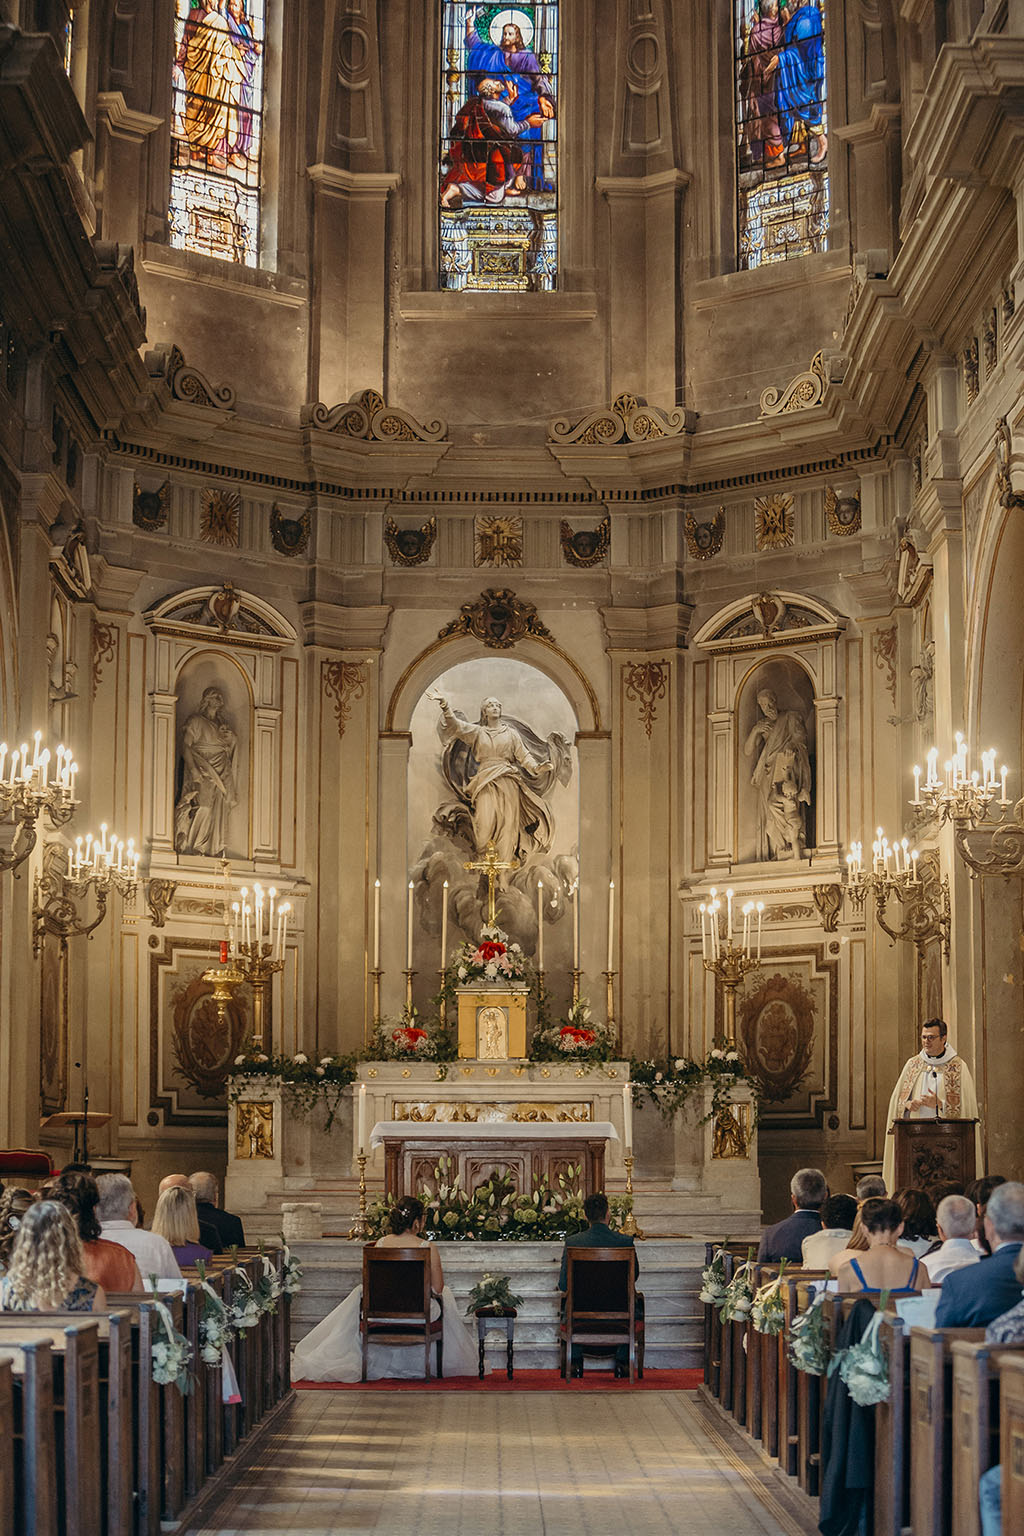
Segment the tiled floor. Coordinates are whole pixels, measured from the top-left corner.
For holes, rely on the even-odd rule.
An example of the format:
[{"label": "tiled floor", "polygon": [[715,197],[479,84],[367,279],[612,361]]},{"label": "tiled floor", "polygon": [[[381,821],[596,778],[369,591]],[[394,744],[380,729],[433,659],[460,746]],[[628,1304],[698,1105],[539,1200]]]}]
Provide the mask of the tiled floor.
[{"label": "tiled floor", "polygon": [[574,1400],[564,1395],[419,1395],[298,1393],[233,1484],[190,1530],[190,1536],[240,1536],[252,1532],[288,1532],[292,1536],[537,1536],[669,1536],[683,1530],[712,1536],[801,1536],[809,1528],[771,1474],[693,1393],[646,1393],[627,1399],[587,1391]]}]

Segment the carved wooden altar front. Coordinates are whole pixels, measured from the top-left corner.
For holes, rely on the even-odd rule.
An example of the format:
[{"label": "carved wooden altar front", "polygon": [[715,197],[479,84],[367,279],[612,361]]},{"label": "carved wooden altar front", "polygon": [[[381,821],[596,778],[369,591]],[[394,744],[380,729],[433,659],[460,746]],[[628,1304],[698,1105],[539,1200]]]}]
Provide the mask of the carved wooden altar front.
[{"label": "carved wooden altar front", "polygon": [[[585,1195],[605,1188],[605,1146],[614,1129],[610,1123],[580,1125],[577,1131],[566,1126],[509,1124],[503,1136],[481,1135],[482,1127],[459,1123],[426,1127],[406,1123],[375,1126],[373,1142],[383,1145],[385,1157],[385,1193],[399,1199],[406,1194],[420,1195],[425,1188],[435,1193],[439,1182],[436,1171],[440,1156],[450,1159],[443,1181],[451,1184],[457,1174],[462,1188],[471,1195],[499,1170],[507,1172],[517,1191],[529,1194],[542,1179],[557,1189],[559,1175]],[[581,1169],[579,1176],[570,1176],[569,1167]]]}]

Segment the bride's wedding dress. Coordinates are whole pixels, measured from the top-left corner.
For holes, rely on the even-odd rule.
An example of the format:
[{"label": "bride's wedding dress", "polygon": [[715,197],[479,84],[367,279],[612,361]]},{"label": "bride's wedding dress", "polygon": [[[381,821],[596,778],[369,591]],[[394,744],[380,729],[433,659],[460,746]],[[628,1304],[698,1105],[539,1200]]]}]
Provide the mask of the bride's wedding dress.
[{"label": "bride's wedding dress", "polygon": [[[359,1323],[362,1286],[358,1286],[298,1343],[293,1351],[292,1380],[356,1382],[361,1379],[362,1351]],[[447,1284],[442,1290],[443,1340],[443,1378],[476,1374],[478,1367],[478,1345],[461,1318],[455,1296]],[[368,1358],[368,1380],[388,1378],[423,1379],[424,1357],[422,1343],[406,1346],[390,1346],[371,1343]],[[436,1372],[436,1343],[431,1343],[431,1373]],[[433,1301],[431,1316],[436,1319],[438,1303]]]}]

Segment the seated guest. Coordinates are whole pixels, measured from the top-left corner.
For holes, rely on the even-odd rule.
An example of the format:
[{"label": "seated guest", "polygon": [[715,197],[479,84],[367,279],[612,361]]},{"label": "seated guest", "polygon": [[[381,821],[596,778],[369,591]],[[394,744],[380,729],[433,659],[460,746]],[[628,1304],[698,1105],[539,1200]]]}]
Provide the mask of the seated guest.
[{"label": "seated guest", "polygon": [[975,1207],[964,1194],[948,1194],[940,1201],[936,1214],[938,1235],[942,1240],[939,1246],[927,1255],[924,1261],[931,1286],[940,1286],[950,1272],[978,1262],[980,1256],[972,1241],[976,1222]]},{"label": "seated guest", "polygon": [[827,1269],[831,1258],[840,1251],[848,1249],[858,1211],[857,1202],[852,1196],[841,1194],[828,1197],[821,1209],[822,1229],[803,1239],[801,1264],[807,1269]]},{"label": "seated guest", "polygon": [[977,1213],[977,1225],[975,1244],[980,1254],[985,1255],[991,1252],[984,1230],[984,1217],[987,1203],[992,1191],[1007,1180],[1001,1175],[989,1175],[974,1180],[965,1188],[965,1193],[975,1205]]},{"label": "seated guest", "polygon": [[157,1279],[182,1280],[181,1270],[165,1238],[136,1226],[137,1202],[132,1184],[124,1174],[99,1174],[97,1181],[100,1197],[97,1213],[101,1226],[101,1235],[128,1248],[134,1255],[145,1284],[154,1275]]},{"label": "seated guest", "polygon": [[859,1293],[876,1294],[886,1290],[895,1295],[912,1294],[920,1290],[920,1259],[897,1246],[903,1230],[903,1219],[899,1205],[893,1200],[872,1198],[864,1201],[859,1214],[869,1245],[866,1251],[850,1257],[840,1268],[838,1274],[838,1288],[841,1293]]},{"label": "seated guest", "polygon": [[209,1261],[213,1256],[211,1250],[199,1241],[200,1226],[196,1212],[196,1203],[190,1187],[172,1186],[159,1195],[152,1223],[152,1232],[167,1239],[179,1265],[193,1265],[198,1260]]},{"label": "seated guest", "polygon": [[84,1272],[87,1277],[103,1286],[106,1291],[118,1293],[142,1292],[143,1282],[133,1254],[122,1245],[101,1237],[100,1225],[96,1215],[100,1195],[92,1173],[64,1170],[59,1176],[44,1186],[41,1193],[43,1198],[57,1201],[67,1209],[75,1222],[82,1245]]},{"label": "seated guest", "polygon": [[935,1220],[935,1210],[930,1196],[923,1189],[908,1187],[896,1192],[894,1197],[903,1214],[904,1228],[900,1242],[902,1247],[909,1250],[918,1258],[922,1257],[934,1246],[938,1236]]},{"label": "seated guest", "polygon": [[189,1182],[196,1200],[197,1210],[200,1222],[216,1229],[223,1249],[246,1246],[242,1221],[235,1215],[218,1207],[218,1185],[215,1176],[209,1172],[202,1171],[190,1174]]},{"label": "seated guest", "polygon": [[866,1175],[859,1180],[855,1189],[856,1200],[860,1203],[869,1198],[888,1198],[888,1193],[884,1179],[879,1175]]},{"label": "seated guest", "polygon": [[[843,1265],[849,1261],[850,1257],[866,1251],[869,1246],[868,1236],[861,1220],[861,1210],[865,1202],[861,1201],[858,1206],[852,1232],[846,1248],[832,1255],[827,1266],[832,1277],[836,1277]],[[883,1197],[868,1197],[872,1198],[885,1198]]]},{"label": "seated guest", "polygon": [[27,1190],[9,1185],[0,1196],[0,1272],[5,1271],[22,1218],[33,1202],[35,1197]]},{"label": "seated guest", "polygon": [[813,1168],[803,1168],[794,1175],[790,1185],[794,1214],[773,1226],[763,1234],[757,1256],[758,1262],[777,1262],[784,1258],[796,1263],[801,1262],[803,1239],[821,1230],[822,1224],[820,1211],[828,1193],[825,1177],[821,1171]]},{"label": "seated guest", "polygon": [[[199,1236],[198,1241],[209,1250],[211,1254],[219,1254],[224,1250],[217,1227],[198,1217]],[[163,1178],[158,1187],[158,1197],[171,1188],[181,1188],[193,1194],[190,1181],[184,1174],[170,1174]],[[157,1230],[154,1222],[153,1230]]]},{"label": "seated guest", "polygon": [[1014,1267],[1024,1241],[1024,1183],[1004,1182],[993,1190],[988,1200],[984,1218],[985,1234],[992,1252],[978,1263],[953,1271],[944,1279],[935,1321],[935,1327],[979,1327],[987,1325],[1021,1301],[1021,1283],[1016,1277]]},{"label": "seated guest", "polygon": [[33,1204],[21,1220],[7,1272],[0,1284],[0,1310],[41,1312],[64,1311],[86,1312],[105,1310],[106,1298],[103,1287],[85,1277],[80,1240],[73,1220],[67,1209],[56,1201],[40,1200]]},{"label": "seated guest", "polygon": [[[607,1223],[609,1206],[606,1194],[596,1191],[584,1199],[584,1213],[590,1225],[565,1239],[558,1283],[558,1290],[565,1294],[568,1284],[568,1253],[570,1248],[575,1249],[591,1247],[633,1247],[634,1281],[638,1277],[639,1265],[633,1237],[613,1230]],[[621,1345],[614,1348],[615,1375],[625,1374],[628,1367],[628,1345]],[[570,1363],[573,1373],[582,1374],[583,1362],[582,1351],[574,1346]],[[636,1317],[644,1317],[644,1296],[636,1291]]]}]

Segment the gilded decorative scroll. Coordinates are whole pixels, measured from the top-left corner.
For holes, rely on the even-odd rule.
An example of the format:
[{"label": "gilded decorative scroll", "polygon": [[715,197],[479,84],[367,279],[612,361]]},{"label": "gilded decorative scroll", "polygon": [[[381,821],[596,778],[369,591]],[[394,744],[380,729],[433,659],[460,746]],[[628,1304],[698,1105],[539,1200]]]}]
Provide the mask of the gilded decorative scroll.
[{"label": "gilded decorative scroll", "polygon": [[374,390],[364,390],[353,395],[350,400],[330,407],[320,401],[304,406],[301,415],[302,425],[370,442],[397,443],[439,443],[447,440],[448,425],[442,418],[425,424],[417,421],[409,413],[387,405],[382,395]]},{"label": "gilded decorative scroll", "polygon": [[116,626],[101,623],[94,620],[92,626],[92,697],[95,699],[102,678],[104,666],[113,662],[116,656],[119,637],[119,632]]},{"label": "gilded decorative scroll", "polygon": [[461,605],[460,616],[441,629],[438,637],[442,639],[461,634],[473,635],[489,648],[507,649],[526,636],[551,639],[550,632],[538,617],[535,604],[519,599],[511,589],[486,589],[476,601]]},{"label": "gilded decorative scroll", "polygon": [[827,378],[823,352],[819,350],[813,357],[809,369],[797,376],[789,385],[782,389],[772,386],[764,390],[760,397],[760,415],[765,416],[775,416],[809,408],[818,405],[823,399],[827,382]]},{"label": "gilded decorative scroll", "polygon": [[334,711],[338,727],[339,737],[343,737],[346,726],[350,718],[353,703],[364,696],[366,684],[365,669],[361,663],[338,661],[323,661],[322,666],[322,685],[325,698],[334,699]]},{"label": "gilded decorative scroll", "polygon": [[655,662],[640,662],[626,665],[626,697],[639,703],[640,718],[648,738],[651,737],[653,725],[656,718],[656,703],[665,696],[669,672],[669,663],[663,659]]},{"label": "gilded decorative scroll", "polygon": [[898,633],[896,625],[876,632],[872,640],[872,649],[876,665],[885,675],[886,686],[894,705],[896,700],[897,681]]}]

